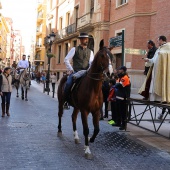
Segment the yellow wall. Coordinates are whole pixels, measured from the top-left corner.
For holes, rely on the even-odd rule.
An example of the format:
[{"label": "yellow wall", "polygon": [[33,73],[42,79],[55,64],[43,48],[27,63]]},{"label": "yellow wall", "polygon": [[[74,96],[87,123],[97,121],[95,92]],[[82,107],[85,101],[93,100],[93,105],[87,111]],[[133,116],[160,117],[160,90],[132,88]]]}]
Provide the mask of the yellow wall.
[{"label": "yellow wall", "polygon": [[[44,39],[46,35],[46,0],[44,0],[42,4],[38,4],[37,9],[37,19],[36,36],[36,42],[35,55],[35,57],[38,53],[40,57],[33,59],[38,61],[39,60],[44,61],[46,56],[46,52],[45,47],[43,44],[44,44]],[[41,63],[43,63],[42,61]]]},{"label": "yellow wall", "polygon": [[5,18],[1,15],[0,16],[0,21],[1,19],[0,26],[0,46],[2,50],[0,56],[1,59],[5,59],[6,58],[7,48],[7,34],[9,33],[9,29],[6,22]]}]

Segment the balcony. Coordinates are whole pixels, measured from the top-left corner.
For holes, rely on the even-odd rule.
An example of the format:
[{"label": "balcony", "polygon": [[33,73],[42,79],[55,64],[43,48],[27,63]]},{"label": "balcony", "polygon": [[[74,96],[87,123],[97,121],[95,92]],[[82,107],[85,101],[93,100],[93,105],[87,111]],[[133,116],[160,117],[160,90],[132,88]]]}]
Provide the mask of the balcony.
[{"label": "balcony", "polygon": [[39,14],[37,17],[37,23],[41,24],[40,23],[43,21],[43,14]]},{"label": "balcony", "polygon": [[41,50],[42,45],[40,44],[36,44],[36,50],[39,51]]},{"label": "balcony", "polygon": [[68,26],[63,29],[58,31],[56,35],[56,40],[64,38],[70,35],[71,34],[75,33],[76,31],[76,24],[74,24],[76,23],[72,24]]},{"label": "balcony", "polygon": [[43,61],[38,53],[37,55],[35,55],[34,59],[34,63],[35,65],[39,65],[39,64],[44,62],[44,59]]},{"label": "balcony", "polygon": [[35,60],[39,61],[40,59],[40,55],[35,55],[34,62]]},{"label": "balcony", "polygon": [[92,24],[93,14],[94,13],[90,12],[84,15],[79,18],[78,19],[77,24],[77,28],[82,28],[80,27],[88,26]]},{"label": "balcony", "polygon": [[36,36],[40,36],[42,33],[42,31],[38,29],[37,28],[36,35]]}]

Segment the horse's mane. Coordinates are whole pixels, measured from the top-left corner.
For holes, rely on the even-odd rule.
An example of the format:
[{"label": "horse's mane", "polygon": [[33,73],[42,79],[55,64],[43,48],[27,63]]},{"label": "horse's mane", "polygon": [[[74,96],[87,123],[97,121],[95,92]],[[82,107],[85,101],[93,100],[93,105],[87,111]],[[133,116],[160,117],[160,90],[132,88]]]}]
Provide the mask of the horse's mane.
[{"label": "horse's mane", "polygon": [[[103,49],[106,49],[108,47],[104,46],[100,46],[99,49],[99,51],[95,54],[94,59],[91,66],[92,68],[94,64],[95,66],[99,60],[103,55],[104,58],[105,52],[104,54]],[[104,43],[102,44],[101,42],[100,45],[104,45]]]}]

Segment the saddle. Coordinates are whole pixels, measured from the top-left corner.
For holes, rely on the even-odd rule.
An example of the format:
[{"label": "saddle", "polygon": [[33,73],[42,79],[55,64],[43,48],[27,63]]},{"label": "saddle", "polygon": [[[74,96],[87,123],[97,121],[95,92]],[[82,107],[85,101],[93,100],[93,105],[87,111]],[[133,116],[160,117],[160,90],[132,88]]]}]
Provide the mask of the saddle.
[{"label": "saddle", "polygon": [[72,84],[68,98],[68,102],[72,107],[74,105],[75,107],[77,99],[75,99],[71,98],[71,96],[73,92],[76,93],[77,93],[79,87],[82,81],[86,75],[87,74],[83,75],[83,76],[76,79],[73,79],[73,84]]}]

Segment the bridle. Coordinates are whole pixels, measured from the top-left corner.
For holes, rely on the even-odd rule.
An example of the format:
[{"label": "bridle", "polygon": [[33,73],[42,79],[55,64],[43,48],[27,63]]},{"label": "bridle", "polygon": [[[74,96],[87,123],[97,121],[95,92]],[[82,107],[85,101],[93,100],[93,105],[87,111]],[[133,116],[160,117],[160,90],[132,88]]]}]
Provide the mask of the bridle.
[{"label": "bridle", "polygon": [[[101,73],[87,73],[87,77],[88,77],[93,80],[99,81],[103,81],[104,79],[104,77],[102,76],[104,76],[109,79],[109,77],[108,77],[106,72],[105,71],[106,67],[105,69],[103,65],[102,64],[102,63],[100,63],[101,71]],[[95,75],[100,75],[103,77],[99,78],[95,78],[91,76],[90,75],[90,74]],[[108,56],[110,62],[110,57],[108,53],[107,52],[106,50],[107,57]],[[106,48],[105,46],[104,48]],[[101,51],[100,49],[99,51]]]}]

